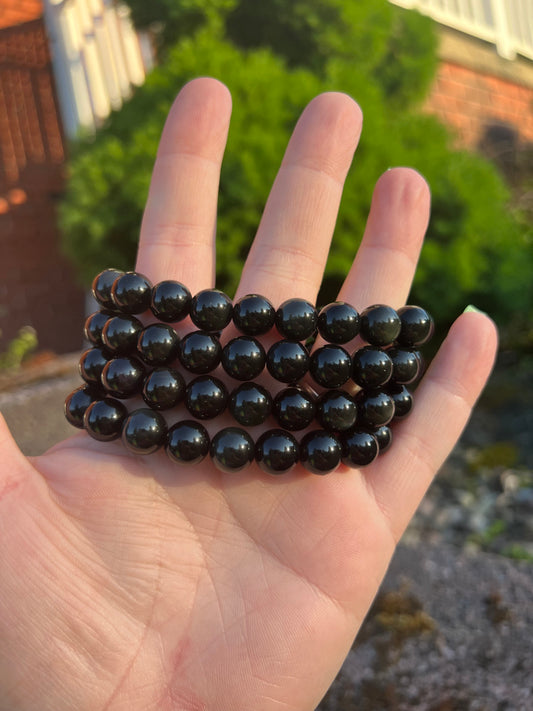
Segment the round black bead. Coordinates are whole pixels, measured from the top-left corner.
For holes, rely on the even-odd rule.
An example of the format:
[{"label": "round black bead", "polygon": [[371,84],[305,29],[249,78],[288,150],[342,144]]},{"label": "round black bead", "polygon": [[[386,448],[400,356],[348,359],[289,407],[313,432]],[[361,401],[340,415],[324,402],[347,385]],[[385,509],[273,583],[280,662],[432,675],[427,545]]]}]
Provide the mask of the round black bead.
[{"label": "round black bead", "polygon": [[273,413],[280,426],[287,430],[292,430],[292,431],[304,429],[310,425],[314,418],[316,413],[316,406],[314,397],[302,388],[295,386],[284,389],[278,392],[274,399],[273,406]]},{"label": "round black bead", "polygon": [[384,305],[374,305],[365,309],[361,314],[360,333],[364,340],[373,345],[382,346],[388,345],[393,343],[399,335],[401,327],[401,322],[397,312],[392,307]]},{"label": "round black bead", "polygon": [[256,442],[255,453],[255,458],[260,468],[267,473],[277,475],[285,473],[292,469],[299,459],[299,447],[297,441],[289,432],[279,429],[273,429],[262,434]]},{"label": "round black bead", "polygon": [[392,419],[394,415],[394,401],[391,396],[382,391],[373,391],[368,393],[363,391],[356,396],[356,400],[358,411],[358,422],[359,426],[371,428],[376,428],[389,423]]},{"label": "round black bead", "polygon": [[318,421],[323,428],[330,431],[341,432],[349,429],[354,426],[357,416],[357,407],[353,398],[347,393],[341,390],[329,390],[320,395],[317,401],[317,411],[316,416]]},{"label": "round black bead", "polygon": [[318,329],[321,336],[330,343],[339,344],[347,343],[358,335],[360,328],[360,317],[356,309],[352,306],[344,302],[333,302],[321,309],[318,315]]},{"label": "round black bead", "polygon": [[401,323],[401,328],[397,340],[400,345],[405,346],[419,346],[427,342],[433,334],[434,330],[434,323],[430,314],[419,306],[408,305],[399,309],[398,313]]},{"label": "round black bead", "polygon": [[152,289],[152,284],[148,278],[141,274],[136,272],[127,272],[114,281],[111,291],[111,297],[116,308],[123,313],[132,314],[139,314],[149,309],[151,301]]},{"label": "round black bead", "polygon": [[242,384],[233,390],[229,398],[228,408],[233,417],[242,425],[250,427],[261,424],[265,421],[270,414],[272,407],[272,399],[268,391],[262,386],[255,383],[248,382]]},{"label": "round black bead", "polygon": [[387,352],[376,346],[365,346],[354,352],[352,356],[352,380],[363,388],[379,388],[390,380],[393,370],[393,364]]},{"label": "round black bead", "polygon": [[152,290],[150,309],[159,320],[167,323],[172,322],[177,322],[185,318],[189,313],[192,296],[189,290],[184,285],[177,281],[171,280],[160,281]]},{"label": "round black bead", "polygon": [[144,378],[144,368],[141,362],[135,358],[127,356],[122,356],[110,360],[103,369],[101,376],[102,383],[106,392],[114,397],[121,399],[129,398],[141,392]]},{"label": "round black bead", "polygon": [[122,430],[122,440],[125,447],[131,452],[135,454],[151,454],[161,447],[165,440],[167,432],[167,426],[165,420],[161,414],[149,408],[142,408],[131,412],[124,422]]},{"label": "round black bead", "polygon": [[79,363],[79,372],[84,381],[91,385],[97,386],[101,386],[101,375],[104,368],[109,361],[109,357],[105,350],[99,347],[94,347],[85,351],[81,356]]},{"label": "round black bead", "polygon": [[136,349],[139,335],[143,327],[141,322],[134,316],[123,315],[125,316],[114,316],[107,321],[102,331],[102,339],[106,347],[114,354],[126,354],[136,352]]},{"label": "round black bead", "polygon": [[337,438],[332,434],[324,430],[313,430],[305,435],[300,443],[300,461],[306,469],[315,474],[326,474],[336,468],[340,462],[341,456],[341,447]]},{"label": "round black bead", "polygon": [[180,464],[196,464],[202,461],[209,452],[210,442],[209,436],[207,431],[203,425],[192,420],[183,420],[175,424],[169,428],[167,436],[166,452],[171,460]]},{"label": "round black bead", "polygon": [[235,472],[240,471],[247,467],[254,459],[254,443],[252,438],[246,431],[236,427],[226,427],[215,434],[211,440],[210,453],[213,462],[218,469],[224,472]]},{"label": "round black bead", "polygon": [[94,279],[92,283],[92,293],[97,302],[104,308],[114,310],[116,308],[111,296],[111,290],[114,282],[125,273],[124,272],[116,269],[106,269],[98,274]]},{"label": "round black bead", "polygon": [[379,452],[379,448],[377,440],[373,435],[368,432],[359,430],[355,430],[344,434],[341,438],[342,461],[345,466],[352,468],[356,468],[370,464],[377,456]]},{"label": "round black bead", "polygon": [[153,366],[167,365],[171,363],[176,359],[179,348],[180,340],[176,332],[170,325],[161,323],[155,323],[149,325],[140,332],[137,347],[138,353],[144,362]]},{"label": "round black bead", "polygon": [[213,418],[222,413],[226,406],[228,398],[228,394],[225,386],[220,380],[212,376],[200,376],[190,382],[186,387],[185,400],[186,407],[193,416],[200,420]]},{"label": "round black bead", "polygon": [[394,404],[394,419],[401,419],[407,416],[411,411],[413,404],[413,397],[409,390],[404,385],[398,384],[388,385],[387,392],[393,400]]},{"label": "round black bead", "polygon": [[105,325],[111,316],[110,312],[103,311],[99,311],[92,314],[86,319],[84,327],[84,336],[89,342],[96,346],[103,346],[102,331]]},{"label": "round black bead", "polygon": [[275,320],[275,324],[278,330],[283,337],[290,340],[299,341],[306,339],[313,335],[317,327],[317,321],[318,317],[315,307],[309,302],[303,299],[293,298],[282,303],[276,312]]},{"label": "round black bead", "polygon": [[156,410],[164,410],[172,408],[182,400],[185,392],[185,382],[183,376],[176,370],[169,368],[160,367],[153,370],[145,380],[142,392],[142,396],[147,405]]},{"label": "round black bead", "polygon": [[190,310],[190,315],[193,322],[199,329],[210,332],[218,332],[223,330],[231,321],[233,309],[232,303],[229,297],[222,291],[215,289],[207,289],[201,291],[192,298]]},{"label": "round black bead", "polygon": [[285,383],[291,383],[300,380],[307,372],[309,368],[309,354],[306,348],[300,343],[296,341],[282,340],[273,344],[268,351],[267,356],[267,369],[272,376],[279,381]]},{"label": "round black bead", "polygon": [[179,359],[182,365],[191,372],[198,374],[205,374],[211,372],[219,364],[222,353],[222,348],[218,339],[214,334],[206,333],[202,331],[194,331],[189,333],[181,340],[178,353]]},{"label": "round black bead", "polygon": [[224,369],[230,376],[236,379],[244,381],[252,380],[260,374],[264,368],[266,357],[265,351],[261,343],[251,336],[240,336],[229,341],[223,348],[221,361]]},{"label": "round black bead", "polygon": [[311,354],[309,370],[315,382],[324,387],[331,388],[337,388],[343,385],[350,377],[352,369],[352,361],[349,354],[340,345],[330,345],[328,344],[317,349]]},{"label": "round black bead", "polygon": [[236,327],[243,333],[251,336],[260,335],[268,332],[274,326],[276,312],[269,300],[262,296],[255,294],[251,294],[243,297],[234,305],[233,312],[233,321]]},{"label": "round black bead", "polygon": [[84,426],[83,419],[85,412],[92,402],[96,400],[97,396],[94,389],[88,386],[83,386],[78,388],[68,395],[65,401],[64,408],[65,417],[70,424],[82,430]]},{"label": "round black bead", "polygon": [[110,397],[106,397],[92,403],[85,412],[84,419],[84,427],[90,436],[99,441],[111,441],[120,437],[122,426],[128,414],[125,406],[120,401]]},{"label": "round black bead", "polygon": [[391,360],[393,365],[393,369],[391,381],[402,384],[408,384],[414,382],[418,377],[421,367],[421,360],[417,351],[411,350],[404,348],[393,347],[387,350],[387,354]]},{"label": "round black bead", "polygon": [[369,431],[377,441],[379,448],[379,454],[383,453],[389,449],[392,443],[392,430],[388,425],[384,425],[374,430]]}]

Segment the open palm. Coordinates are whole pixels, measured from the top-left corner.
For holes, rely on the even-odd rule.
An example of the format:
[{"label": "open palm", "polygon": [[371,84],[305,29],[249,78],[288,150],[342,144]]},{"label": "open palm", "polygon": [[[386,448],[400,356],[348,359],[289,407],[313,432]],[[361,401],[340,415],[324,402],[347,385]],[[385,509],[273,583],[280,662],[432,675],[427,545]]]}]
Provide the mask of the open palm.
[{"label": "open palm", "polygon": [[[489,318],[469,312],[458,319],[417,391],[417,403],[410,417],[395,428],[395,445],[365,470],[339,469],[325,477],[314,476],[299,467],[283,477],[268,476],[254,466],[242,473],[222,474],[207,461],[185,470],[173,464],[162,451],[145,458],[127,454],[119,443],[102,444],[80,433],[29,462],[19,452],[2,420],[0,427],[0,710],[30,710],[286,711],[313,710],[335,676],[372,601],[397,542],[434,475],[458,437],[492,366],[497,337]],[[349,96],[332,93],[319,96],[306,108],[293,134],[244,269],[237,296],[260,292],[276,305],[293,296],[316,300],[344,181],[360,133],[361,113]],[[141,233],[137,269],[153,280],[178,279],[194,292],[214,285],[214,241],[219,173],[229,121],[230,99],[226,88],[212,79],[198,79],[185,86],[172,109],[162,137]],[[363,243],[338,297],[361,309],[377,302],[399,307],[406,301],[429,215],[429,190],[417,172],[401,168],[388,171],[377,183]]]}]

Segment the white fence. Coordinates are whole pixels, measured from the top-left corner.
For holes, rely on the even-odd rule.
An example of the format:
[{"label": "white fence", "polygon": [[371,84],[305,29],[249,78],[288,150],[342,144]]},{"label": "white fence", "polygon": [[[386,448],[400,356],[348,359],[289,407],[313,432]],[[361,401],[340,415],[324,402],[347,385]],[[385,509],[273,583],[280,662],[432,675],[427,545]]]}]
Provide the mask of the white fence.
[{"label": "white fence", "polygon": [[518,54],[533,60],[533,0],[389,0],[395,4],[407,8],[416,9],[440,23],[495,45],[498,53],[502,58],[514,60]]}]

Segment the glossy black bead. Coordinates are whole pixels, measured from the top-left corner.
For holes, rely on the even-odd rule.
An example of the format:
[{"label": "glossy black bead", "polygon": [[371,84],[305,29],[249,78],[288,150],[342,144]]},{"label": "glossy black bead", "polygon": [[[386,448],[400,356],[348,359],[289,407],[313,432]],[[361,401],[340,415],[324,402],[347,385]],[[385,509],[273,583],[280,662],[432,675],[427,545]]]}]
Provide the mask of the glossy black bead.
[{"label": "glossy black bead", "polygon": [[421,364],[421,360],[418,352],[405,348],[393,347],[387,350],[387,354],[392,361],[393,367],[391,382],[403,384],[408,384],[414,382],[417,378],[420,372]]},{"label": "glossy black bead", "polygon": [[390,395],[382,391],[374,391],[368,392],[362,391],[355,397],[358,410],[358,426],[368,428],[377,428],[390,422],[394,415],[394,401]]},{"label": "glossy black bead", "polygon": [[140,408],[130,413],[123,424],[122,433],[122,441],[125,447],[131,452],[135,454],[150,454],[156,451],[163,445],[166,439],[167,429],[166,421],[160,413],[148,408]]},{"label": "glossy black bead", "polygon": [[111,397],[105,397],[94,402],[86,409],[84,417],[84,427],[90,436],[99,441],[111,441],[119,438],[122,430],[122,426],[127,416],[127,410],[123,403]]},{"label": "glossy black bead", "polygon": [[237,328],[244,334],[252,336],[260,335],[268,332],[274,326],[276,312],[270,301],[264,297],[256,294],[251,294],[243,297],[234,305],[233,312],[233,322]]},{"label": "glossy black bead", "polygon": [[92,292],[95,299],[103,308],[110,310],[115,310],[116,308],[111,296],[111,291],[113,284],[125,272],[115,269],[106,269],[98,274],[94,279],[92,283]]},{"label": "glossy black bead", "polygon": [[90,343],[96,346],[103,346],[102,331],[105,325],[111,316],[110,312],[104,311],[99,311],[92,314],[86,319],[84,327],[84,336]]},{"label": "glossy black bead", "polygon": [[210,439],[207,431],[203,425],[192,420],[183,420],[175,424],[169,428],[167,436],[166,452],[171,460],[179,464],[196,464],[200,462],[207,456],[210,446]]},{"label": "glossy black bead", "polygon": [[407,416],[411,411],[413,404],[413,397],[409,390],[404,385],[398,384],[393,384],[387,387],[387,394],[393,399],[394,405],[394,419],[401,419]]},{"label": "glossy black bead", "polygon": [[229,297],[222,291],[215,289],[207,289],[201,291],[192,298],[190,309],[190,315],[193,322],[199,329],[210,332],[215,332],[222,331],[231,321],[233,309],[232,303]]},{"label": "glossy black bead", "polygon": [[419,306],[407,305],[398,310],[398,314],[401,322],[401,328],[397,340],[400,345],[405,346],[419,346],[427,342],[433,334],[434,330],[434,324],[433,319],[429,313]]},{"label": "glossy black bead", "polygon": [[262,424],[270,414],[272,409],[272,399],[270,393],[262,386],[256,383],[246,382],[234,389],[231,393],[228,404],[228,408],[233,417],[242,425],[250,427]]},{"label": "glossy black bead", "polygon": [[316,404],[317,410],[316,417],[321,426],[325,429],[330,431],[339,432],[347,430],[351,428],[355,425],[357,417],[357,407],[353,398],[347,393],[341,390],[330,390],[321,394],[318,399]]},{"label": "glossy black bead", "polygon": [[318,316],[315,307],[309,302],[303,299],[293,298],[282,303],[276,312],[275,320],[275,324],[278,330],[283,337],[290,340],[297,341],[305,340],[314,334],[317,327]]},{"label": "glossy black bead", "polygon": [[376,459],[379,452],[379,448],[377,440],[373,435],[366,431],[358,430],[354,430],[344,434],[341,438],[342,461],[345,466],[352,468],[356,468],[367,465]]},{"label": "glossy black bead", "polygon": [[344,302],[333,302],[321,309],[318,315],[318,329],[321,336],[330,343],[339,344],[347,343],[358,335],[360,328],[360,316],[356,309],[352,306]]},{"label": "glossy black bead", "polygon": [[393,371],[393,363],[387,352],[376,346],[365,346],[354,352],[352,356],[352,380],[363,388],[378,388],[386,384],[391,378]]},{"label": "glossy black bead", "polygon": [[94,389],[86,385],[78,388],[68,395],[64,404],[64,413],[67,420],[70,424],[83,430],[84,424],[83,420],[85,412],[91,403],[97,399]]},{"label": "glossy black bead", "polygon": [[148,278],[141,274],[136,272],[127,272],[114,281],[111,291],[111,297],[116,308],[120,311],[127,314],[138,314],[142,313],[150,308],[152,292],[152,284]]},{"label": "glossy black bead", "polygon": [[183,376],[177,371],[170,368],[160,367],[153,370],[144,381],[142,396],[147,405],[153,409],[158,410],[164,410],[169,409],[175,406],[183,399],[185,392],[185,382]]},{"label": "glossy black bead", "polygon": [[184,336],[180,343],[178,354],[180,362],[188,371],[198,374],[205,374],[211,372],[219,364],[222,353],[222,348],[216,335],[199,331],[194,331]]},{"label": "glossy black bead", "polygon": [[316,409],[315,398],[309,393],[300,387],[292,386],[279,391],[275,397],[273,403],[273,413],[277,421],[282,428],[293,431],[304,429],[310,425],[316,414]]},{"label": "glossy black bead", "polygon": [[225,386],[218,378],[204,375],[194,379],[186,386],[185,403],[188,410],[193,416],[200,420],[213,418],[219,415],[225,410],[228,398],[228,393]]},{"label": "glossy black bead", "polygon": [[317,349],[311,354],[309,368],[311,375],[315,381],[320,385],[327,388],[337,388],[343,385],[350,377],[352,369],[352,361],[347,351],[338,345],[328,344]]},{"label": "glossy black bead", "polygon": [[307,350],[304,345],[296,341],[282,340],[273,344],[268,351],[266,364],[269,372],[276,380],[285,383],[291,383],[296,382],[302,378],[308,371],[310,358]]},{"label": "glossy black bead", "polygon": [[264,368],[266,357],[265,351],[261,343],[251,336],[240,336],[229,341],[223,348],[221,362],[224,369],[228,375],[238,380],[246,381],[251,380],[258,376]]},{"label": "glossy black bead", "polygon": [[90,385],[101,386],[101,375],[104,368],[109,360],[109,354],[103,349],[99,347],[93,347],[83,352],[79,362],[79,372],[84,381]]},{"label": "glossy black bead", "polygon": [[112,359],[107,363],[102,372],[101,377],[102,384],[107,393],[117,398],[122,399],[128,398],[140,393],[142,389],[145,371],[143,365],[138,359],[127,356],[123,356]]},{"label": "glossy black bead", "polygon": [[379,448],[379,454],[381,454],[388,450],[392,444],[393,435],[392,430],[389,426],[384,425],[374,430],[369,431],[377,441]]},{"label": "glossy black bead", "polygon": [[170,280],[160,281],[152,290],[150,307],[153,313],[159,320],[167,323],[180,321],[189,315],[190,307],[192,296],[188,288],[178,281]]},{"label": "glossy black bead", "polygon": [[300,442],[300,461],[305,468],[312,473],[322,475],[332,471],[337,467],[340,462],[341,456],[341,448],[339,440],[331,433],[324,430],[313,430],[305,435]]},{"label": "glossy black bead", "polygon": [[264,472],[275,475],[283,474],[292,469],[299,459],[299,447],[297,442],[293,435],[284,430],[278,429],[272,429],[262,434],[256,442],[255,451],[255,458],[259,466]]},{"label": "glossy black bead", "polygon": [[374,305],[367,308],[361,313],[360,330],[361,335],[366,342],[373,345],[382,346],[389,345],[393,343],[399,335],[401,327],[401,322],[397,312],[392,307],[384,305]]},{"label": "glossy black bead", "polygon": [[138,354],[145,363],[152,366],[170,365],[176,358],[179,350],[180,340],[176,332],[170,325],[162,323],[155,323],[147,326],[140,332],[137,347]]},{"label": "glossy black bead", "polygon": [[125,315],[121,316],[117,315],[109,319],[102,330],[102,339],[106,347],[113,353],[119,355],[132,353],[136,352],[136,349],[139,335],[143,327],[141,322],[134,316]]},{"label": "glossy black bead", "polygon": [[244,430],[237,427],[226,427],[215,434],[211,441],[210,450],[210,454],[214,464],[221,471],[230,473],[240,471],[247,467],[254,460],[254,442],[250,435]]}]

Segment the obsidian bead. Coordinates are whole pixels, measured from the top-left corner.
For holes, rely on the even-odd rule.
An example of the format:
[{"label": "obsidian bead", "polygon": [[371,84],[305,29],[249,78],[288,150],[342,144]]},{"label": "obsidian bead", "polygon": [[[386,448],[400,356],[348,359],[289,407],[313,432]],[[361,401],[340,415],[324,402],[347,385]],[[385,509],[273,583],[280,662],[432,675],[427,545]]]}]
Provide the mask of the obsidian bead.
[{"label": "obsidian bead", "polygon": [[215,434],[211,441],[210,450],[210,454],[214,464],[221,471],[230,473],[240,471],[247,467],[254,460],[254,441],[246,431],[236,427],[226,427]]},{"label": "obsidian bead", "polygon": [[218,332],[223,330],[231,321],[233,309],[232,303],[229,297],[222,291],[215,289],[207,289],[201,291],[192,298],[190,309],[190,315],[193,322],[199,329],[210,332]]},{"label": "obsidian bead", "polygon": [[228,375],[238,380],[246,381],[251,380],[258,376],[262,371],[264,367],[266,359],[265,351],[261,343],[251,336],[240,336],[229,341],[223,348],[221,362],[224,369]]},{"label": "obsidian bead", "polygon": [[337,467],[340,462],[341,456],[341,448],[339,440],[331,433],[324,430],[313,430],[305,435],[300,442],[300,461],[304,467],[312,473],[322,475],[332,471]]},{"label": "obsidian bead", "polygon": [[330,343],[339,344],[347,343],[358,335],[360,328],[360,316],[356,309],[352,306],[344,302],[333,302],[321,309],[318,315],[318,329],[321,336]]},{"label": "obsidian bead", "polygon": [[387,350],[387,354],[391,360],[393,365],[393,369],[391,381],[396,383],[407,384],[414,382],[417,378],[419,374],[421,366],[421,360],[417,351],[404,348],[393,347]]},{"label": "obsidian bead", "polygon": [[379,454],[383,453],[389,449],[392,443],[392,430],[388,425],[384,425],[374,430],[369,431],[377,441],[379,448]]},{"label": "obsidian bead", "polygon": [[255,451],[255,458],[260,468],[267,473],[275,475],[283,474],[292,469],[299,459],[299,447],[297,441],[289,432],[279,429],[272,429],[262,434],[256,442]]},{"label": "obsidian bead", "polygon": [[192,296],[188,288],[178,281],[170,280],[160,281],[152,290],[150,307],[153,313],[159,320],[167,323],[180,321],[190,314],[189,313]]},{"label": "obsidian bead", "polygon": [[343,385],[350,377],[352,369],[352,362],[349,354],[341,346],[328,344],[317,349],[312,353],[310,359],[309,370],[314,380],[320,385],[327,388],[337,388]]},{"label": "obsidian bead", "polygon": [[356,402],[358,410],[358,423],[359,427],[376,428],[388,424],[392,419],[394,415],[394,401],[390,395],[382,391],[374,391],[368,392],[362,391],[356,397]]},{"label": "obsidian bead", "polygon": [[292,383],[301,379],[307,372],[309,368],[309,354],[305,346],[296,341],[282,340],[273,344],[268,351],[266,364],[269,372],[274,378],[283,383]]},{"label": "obsidian bead", "polygon": [[427,342],[433,334],[434,330],[434,323],[430,314],[419,306],[407,305],[398,310],[398,314],[401,322],[401,328],[397,340],[400,345],[405,346],[419,346]]},{"label": "obsidian bead", "polygon": [[203,425],[192,420],[183,420],[175,424],[169,428],[167,436],[166,452],[171,460],[179,464],[185,464],[192,465],[201,462],[209,452],[210,443],[210,439],[207,431]]},{"label": "obsidian bead", "polygon": [[122,356],[110,360],[105,366],[101,375],[101,379],[103,386],[107,393],[117,398],[122,399],[128,398],[140,393],[142,389],[144,377],[144,368],[142,364],[138,359],[127,356]]},{"label": "obsidian bead", "polygon": [[167,432],[167,428],[166,421],[160,413],[148,408],[140,408],[130,413],[123,424],[122,433],[122,441],[125,447],[131,452],[135,454],[151,454],[161,447],[165,441]]},{"label": "obsidian bead", "polygon": [[330,431],[339,432],[347,430],[354,426],[357,418],[357,407],[353,398],[347,393],[341,390],[329,390],[320,395],[316,403],[317,409],[316,417],[321,426],[325,429]]},{"label": "obsidian bead", "polygon": [[109,356],[104,349],[97,347],[93,347],[83,352],[79,362],[79,372],[84,381],[91,385],[101,386],[101,375],[104,368],[109,360]]},{"label": "obsidian bead", "polygon": [[218,378],[204,375],[194,379],[186,386],[185,403],[188,410],[193,416],[200,420],[213,418],[222,413],[226,406],[228,398],[228,393],[225,386]]},{"label": "obsidian bead", "polygon": [[149,309],[151,301],[152,291],[152,284],[148,278],[141,274],[136,272],[127,272],[114,281],[111,291],[111,297],[116,308],[120,311],[127,314],[139,314]]},{"label": "obsidian bead", "polygon": [[111,290],[114,282],[125,273],[124,272],[116,269],[106,269],[98,274],[94,279],[92,283],[92,293],[97,302],[105,309],[115,310],[116,308],[111,296]]},{"label": "obsidian bead", "polygon": [[316,413],[316,409],[315,398],[309,393],[300,387],[292,386],[279,391],[275,397],[273,403],[273,413],[280,426],[287,430],[294,431],[304,429],[310,425],[314,418]]},{"label": "obsidian bead", "polygon": [[110,312],[104,311],[99,311],[92,314],[86,319],[84,327],[84,336],[89,342],[96,346],[103,346],[102,331],[105,325],[111,316]]},{"label": "obsidian bead", "polygon": [[317,327],[317,322],[318,318],[316,309],[311,303],[303,299],[297,298],[285,300],[276,311],[275,320],[275,324],[279,332],[284,338],[295,341],[300,341],[308,338],[313,335]]},{"label": "obsidian bead", "polygon": [[393,370],[393,364],[387,352],[376,346],[365,346],[354,352],[352,356],[352,380],[363,388],[378,388],[384,385],[390,380]]},{"label": "obsidian bead", "polygon": [[413,404],[413,397],[409,390],[404,385],[398,384],[393,384],[388,386],[387,391],[388,395],[393,399],[394,405],[394,419],[401,419],[407,416],[411,411]]},{"label": "obsidian bead", "polygon": [[86,385],[78,388],[68,395],[65,401],[64,408],[65,417],[70,424],[82,430],[84,426],[83,419],[85,412],[91,403],[97,399],[96,390]]},{"label": "obsidian bead", "polygon": [[377,440],[373,435],[368,432],[360,430],[354,430],[344,434],[341,438],[342,461],[345,466],[352,468],[356,468],[370,464],[377,456],[379,452],[379,448]]},{"label": "obsidian bead", "polygon": [[109,319],[102,330],[102,339],[104,344],[113,354],[122,355],[136,352],[136,349],[139,335],[143,327],[141,322],[135,317],[126,315],[120,316],[116,315]]},{"label": "obsidian bead", "polygon": [[219,364],[222,353],[222,348],[218,339],[214,334],[206,333],[202,331],[194,331],[189,333],[181,340],[178,353],[179,359],[182,365],[191,372],[198,374],[205,374],[211,372]]},{"label": "obsidian bead", "polygon": [[243,297],[234,305],[233,312],[233,321],[235,325],[240,331],[246,335],[253,336],[260,335],[268,332],[274,326],[276,312],[269,300],[262,296],[255,294],[251,294]]},{"label": "obsidian bead", "polygon": [[397,312],[392,307],[378,304],[368,307],[361,313],[360,330],[361,335],[366,342],[373,345],[382,346],[389,345],[393,343],[399,335],[401,326],[401,322]]},{"label": "obsidian bead", "polygon": [[153,370],[145,380],[142,392],[142,396],[147,405],[153,409],[158,410],[164,410],[169,409],[175,406],[183,399],[185,392],[185,382],[183,376],[177,371],[170,368],[160,367]]},{"label": "obsidian bead", "polygon": [[228,405],[228,409],[232,415],[241,425],[250,427],[262,424],[270,414],[272,407],[272,399],[270,393],[262,386],[256,383],[246,382],[234,389],[231,394]]},{"label": "obsidian bead", "polygon": [[143,329],[139,335],[137,346],[138,354],[145,363],[152,366],[156,366],[169,365],[176,359],[179,348],[180,340],[176,332],[170,325],[161,323],[155,323],[149,325]]},{"label": "obsidian bead", "polygon": [[123,423],[128,415],[127,410],[123,403],[111,397],[105,397],[94,402],[86,409],[84,417],[84,427],[90,436],[99,441],[111,441],[120,437]]}]

